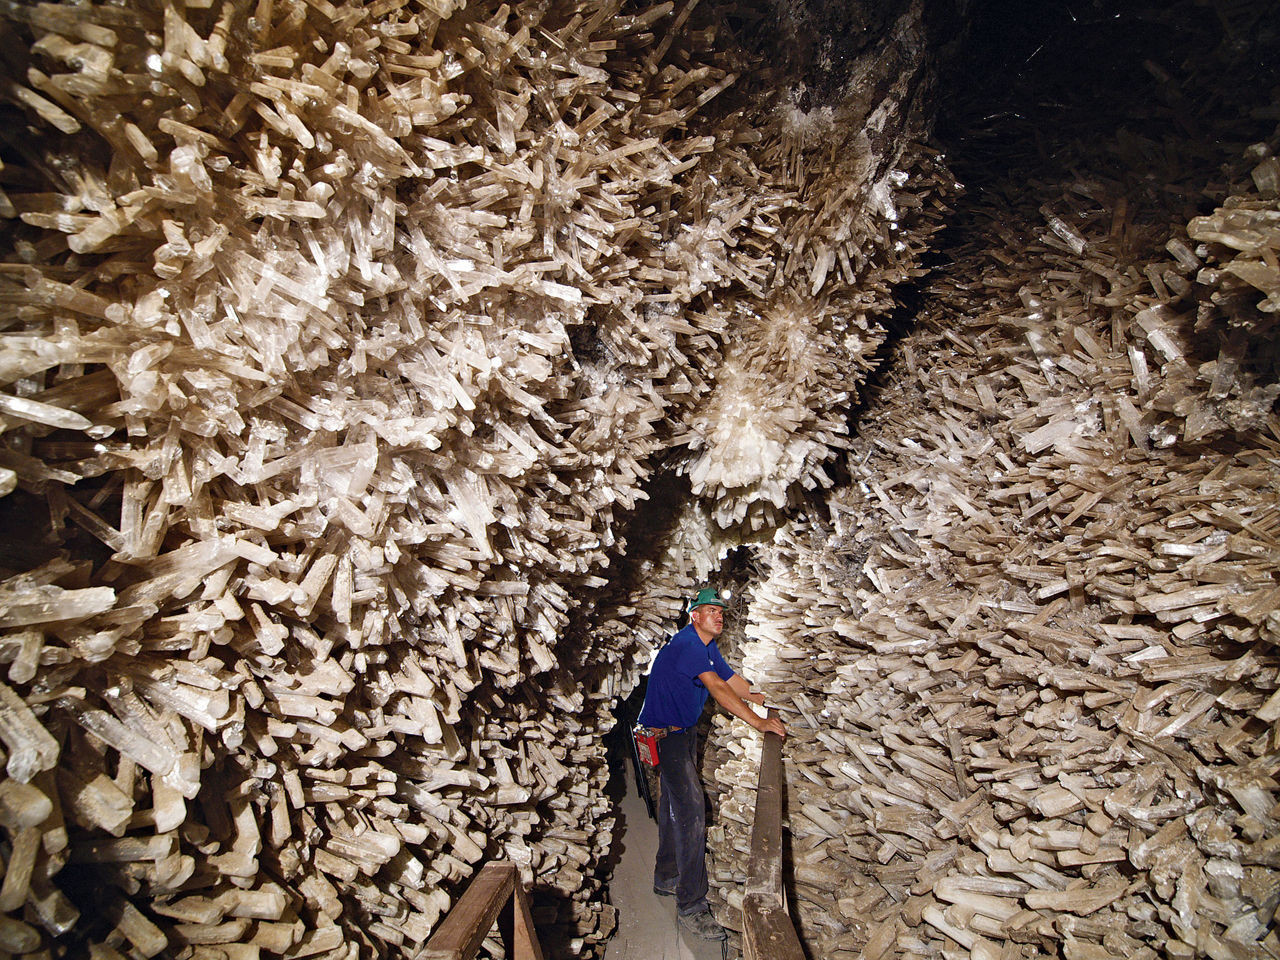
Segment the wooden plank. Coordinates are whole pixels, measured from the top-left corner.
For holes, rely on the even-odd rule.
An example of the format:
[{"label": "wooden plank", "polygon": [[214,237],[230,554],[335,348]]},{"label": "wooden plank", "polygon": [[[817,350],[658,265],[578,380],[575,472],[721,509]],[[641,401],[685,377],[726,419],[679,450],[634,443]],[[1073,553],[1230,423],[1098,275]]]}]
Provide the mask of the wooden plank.
[{"label": "wooden plank", "polygon": [[490,862],[483,867],[418,956],[418,960],[470,960],[475,957],[481,944],[492,928],[506,902],[512,895],[516,882],[516,870],[513,864],[505,862]]},{"label": "wooden plank", "polygon": [[517,880],[514,884],[514,894],[512,900],[514,918],[512,942],[508,948],[513,960],[543,960],[543,955],[540,948],[530,908],[528,897],[523,884]]},{"label": "wooden plank", "polygon": [[745,894],[771,897],[780,903],[782,898],[782,791],[781,737],[773,733],[766,733],[762,748],[755,814],[745,889]]},{"label": "wooden plank", "polygon": [[784,779],[781,752],[782,738],[774,733],[766,733],[763,740],[750,855],[742,908],[744,957],[748,960],[799,960],[804,957],[796,931],[788,912],[782,880],[782,820]]},{"label": "wooden plank", "polygon": [[742,913],[743,919],[743,953],[746,960],[804,960],[805,955],[794,927],[785,909],[774,904],[770,898],[757,895],[744,896]]}]

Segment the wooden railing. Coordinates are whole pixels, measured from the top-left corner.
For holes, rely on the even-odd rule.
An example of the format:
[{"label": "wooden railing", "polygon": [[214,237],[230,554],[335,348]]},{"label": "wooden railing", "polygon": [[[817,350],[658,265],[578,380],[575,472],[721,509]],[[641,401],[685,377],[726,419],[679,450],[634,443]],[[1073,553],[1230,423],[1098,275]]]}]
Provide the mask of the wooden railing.
[{"label": "wooden railing", "polygon": [[486,863],[419,954],[416,960],[472,960],[506,906],[511,908],[510,923],[500,923],[509,960],[543,960],[533,923],[527,896],[514,864],[502,861]]},{"label": "wooden railing", "polygon": [[[750,856],[742,910],[744,960],[806,960],[788,911],[782,876],[782,829],[783,781],[781,752],[782,738],[773,732],[764,735]],[[527,895],[514,864],[494,861],[485,865],[421,951],[416,960],[472,960],[505,907],[510,907],[509,923],[500,923],[509,960],[543,960],[530,912]]]},{"label": "wooden railing", "polygon": [[776,733],[766,733],[764,737],[748,871],[742,907],[744,960],[805,960],[805,956],[789,913],[782,878],[782,830],[783,778],[781,752],[782,738]]}]

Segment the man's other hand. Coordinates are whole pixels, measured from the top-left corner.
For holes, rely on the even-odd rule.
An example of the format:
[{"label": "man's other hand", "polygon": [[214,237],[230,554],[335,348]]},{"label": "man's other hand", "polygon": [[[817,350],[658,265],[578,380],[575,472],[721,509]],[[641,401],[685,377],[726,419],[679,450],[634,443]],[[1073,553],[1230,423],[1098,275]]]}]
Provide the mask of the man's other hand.
[{"label": "man's other hand", "polygon": [[743,699],[757,704],[762,706],[765,705],[765,697],[763,693],[755,692],[751,692],[744,695]]}]

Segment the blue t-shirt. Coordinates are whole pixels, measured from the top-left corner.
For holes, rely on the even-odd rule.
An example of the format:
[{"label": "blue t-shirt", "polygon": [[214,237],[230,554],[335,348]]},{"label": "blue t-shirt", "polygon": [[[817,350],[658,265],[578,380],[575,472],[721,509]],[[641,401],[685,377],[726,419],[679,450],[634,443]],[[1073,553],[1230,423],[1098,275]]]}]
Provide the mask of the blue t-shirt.
[{"label": "blue t-shirt", "polygon": [[697,723],[709,694],[698,675],[709,670],[713,671],[723,680],[728,681],[736,672],[723,660],[715,641],[704,644],[691,623],[676,633],[657,655],[651,667],[644,704],[638,718],[640,725],[651,727],[691,727]]}]

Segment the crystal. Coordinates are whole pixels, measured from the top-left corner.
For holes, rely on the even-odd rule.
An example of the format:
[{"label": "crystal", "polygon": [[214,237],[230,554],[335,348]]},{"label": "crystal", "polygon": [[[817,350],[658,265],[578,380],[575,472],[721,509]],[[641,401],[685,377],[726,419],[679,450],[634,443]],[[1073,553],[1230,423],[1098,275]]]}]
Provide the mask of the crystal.
[{"label": "crystal", "polygon": [[122,835],[133,812],[132,800],[103,774],[95,774],[87,779],[61,769],[58,776],[61,798],[72,817],[85,826],[95,827],[115,836]]},{"label": "crystal", "polygon": [[168,938],[165,933],[132,904],[126,901],[121,905],[120,918],[116,928],[134,947],[141,956],[149,958],[161,953],[169,944]]},{"label": "crystal", "polygon": [[[583,951],[604,925],[594,864],[610,833],[600,739],[612,701],[637,683],[641,658],[665,636],[693,579],[821,528],[822,543],[755,594],[815,615],[762,626],[759,669],[813,665],[828,703],[795,703],[809,726],[830,738],[797,751],[800,788],[822,777],[808,747],[834,759],[856,732],[825,714],[872,674],[886,683],[885,700],[861,699],[856,722],[896,723],[859,745],[861,787],[792,806],[796,824],[869,823],[817,851],[797,843],[806,911],[834,900],[828,866],[847,847],[891,895],[820,931],[892,909],[885,931],[920,909],[948,851],[966,874],[991,869],[960,829],[984,836],[990,806],[1005,824],[1088,800],[1066,787],[1033,800],[1027,768],[975,791],[967,763],[995,755],[1047,771],[1074,761],[1021,738],[1022,723],[1077,695],[1134,702],[1127,672],[1156,669],[1091,644],[1093,604],[1115,601],[1118,619],[1169,625],[1137,604],[1135,569],[1163,596],[1200,564],[1231,584],[1258,556],[1159,553],[1102,535],[1169,503],[1205,513],[1196,485],[1146,488],[1126,469],[1147,453],[1171,456],[1227,421],[1193,409],[1195,376],[1235,403],[1239,354],[1179,374],[1200,318],[1164,310],[1151,332],[1131,319],[1178,289],[1168,271],[1200,271],[1183,257],[1131,266],[1094,212],[1112,184],[1090,184],[1023,217],[1030,243],[994,248],[1011,262],[1048,257],[1023,310],[995,262],[929,281],[982,308],[930,319],[876,392],[908,397],[873,446],[854,447],[848,431],[898,299],[955,187],[922,140],[929,64],[918,4],[870,28],[847,92],[810,110],[797,88],[738,83],[738,56],[697,4],[542,8],[320,1],[312,4],[3,5],[12,48],[51,74],[26,76],[24,167],[5,180],[24,233],[4,277],[6,392],[112,430],[102,451],[63,457],[43,422],[13,418],[2,467],[56,516],[49,542],[79,543],[68,518],[115,554],[22,591],[112,589],[113,598],[76,621],[41,619],[4,646],[29,707],[68,739],[64,803],[79,823],[140,838],[179,829],[185,850],[120,873],[140,913],[199,892],[220,905],[278,875],[291,921],[206,910],[179,917],[197,958],[259,949],[240,935],[301,956],[351,948],[351,905],[377,918],[359,932],[376,953],[433,924],[485,851],[514,849],[526,873],[560,897]],[[1240,649],[1266,648],[1269,611],[1212,600],[1156,611],[1179,619],[1174,645],[1230,627]],[[1192,253],[1221,285],[1264,276],[1268,218],[1220,214],[1210,228],[1252,246],[1234,271],[1214,252]],[[1233,708],[1231,697],[1176,729],[1106,713],[1137,742],[1179,740]],[[1068,867],[1029,839],[992,857],[1047,882],[1027,859]],[[64,116],[93,129],[106,147],[62,159]],[[1267,522],[1263,507],[1231,514],[1234,539]],[[1195,764],[1235,745],[1228,727],[1196,748]],[[1044,729],[1091,730],[1080,712],[1042,717]],[[917,953],[938,953],[938,938],[920,926],[902,938]],[[1078,383],[1095,385],[1104,399],[1050,406]],[[1057,939],[1055,920],[1035,918],[1019,937]],[[103,931],[114,951],[146,952],[129,934]],[[476,792],[505,802],[494,818],[477,813]],[[830,661],[843,642],[860,645],[848,664]],[[1202,701],[1168,691],[1188,713]],[[906,459],[880,470],[886,447]],[[1079,691],[1095,673],[1112,686]],[[967,926],[944,906],[946,930]],[[1247,470],[1266,470],[1262,444]]]},{"label": "crystal", "polygon": [[172,771],[178,758],[169,743],[157,742],[141,732],[133,729],[106,711],[88,708],[80,702],[71,698],[65,698],[59,702],[59,706],[75,717],[77,721],[83,728],[159,777],[163,777]]},{"label": "crystal", "polygon": [[21,684],[29,683],[36,675],[45,638],[42,632],[35,630],[24,630],[15,636],[21,646],[10,667],[8,676],[11,682]]},{"label": "crystal", "polygon": [[35,826],[21,828],[14,836],[3,883],[0,887],[0,909],[7,913],[15,911],[21,907],[29,888],[33,869],[40,851],[43,832]]},{"label": "crystal", "polygon": [[15,832],[41,824],[49,817],[53,810],[52,802],[47,794],[35,786],[13,779],[0,784],[0,819],[7,827]]},{"label": "crystal", "polygon": [[0,412],[24,420],[57,428],[76,430],[85,430],[93,425],[90,421],[78,413],[32,399],[0,394]]},{"label": "crystal", "polygon": [[[161,777],[152,779],[151,788],[154,803],[152,816],[156,831],[163,833],[176,829],[186,820],[187,812],[185,794],[190,793],[192,788],[182,789],[176,788],[169,782],[170,778]],[[193,781],[198,786],[198,776]]]},{"label": "crystal", "polygon": [[1251,171],[1251,176],[1258,191],[1263,197],[1274,198],[1280,195],[1280,158],[1272,156],[1266,158]]},{"label": "crystal", "polygon": [[95,587],[73,590],[68,590],[49,584],[30,586],[10,586],[11,582],[0,585],[0,627],[18,627],[27,625],[84,619],[111,609],[117,603],[116,591],[109,587]]},{"label": "crystal", "polygon": [[207,691],[179,682],[138,678],[137,685],[140,694],[160,709],[169,709],[211,732],[216,732],[219,724],[229,711],[229,698],[226,690]]},{"label": "crystal", "polygon": [[39,946],[42,939],[40,933],[33,927],[21,921],[8,916],[0,916],[0,948],[13,955],[19,955],[33,953]]},{"label": "crystal", "polygon": [[57,742],[39,721],[25,702],[7,685],[0,682],[0,737],[8,748],[7,774],[19,783],[26,784],[39,772],[53,767],[57,762],[60,750]]}]

